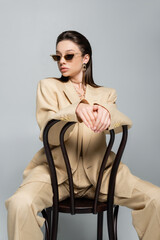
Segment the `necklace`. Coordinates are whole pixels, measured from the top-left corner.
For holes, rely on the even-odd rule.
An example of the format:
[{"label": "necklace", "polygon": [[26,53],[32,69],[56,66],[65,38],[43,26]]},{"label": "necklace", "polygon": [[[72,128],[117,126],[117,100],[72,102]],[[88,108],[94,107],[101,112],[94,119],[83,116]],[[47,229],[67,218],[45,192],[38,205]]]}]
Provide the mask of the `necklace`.
[{"label": "necklace", "polygon": [[87,86],[83,85],[82,89],[80,89],[74,85],[72,81],[70,80],[72,83],[80,99],[85,98],[86,88],[86,87]]},{"label": "necklace", "polygon": [[74,86],[76,91],[78,94],[80,98],[80,99],[85,98],[86,88],[86,86],[84,86],[82,91],[84,92],[82,94],[79,89]]}]

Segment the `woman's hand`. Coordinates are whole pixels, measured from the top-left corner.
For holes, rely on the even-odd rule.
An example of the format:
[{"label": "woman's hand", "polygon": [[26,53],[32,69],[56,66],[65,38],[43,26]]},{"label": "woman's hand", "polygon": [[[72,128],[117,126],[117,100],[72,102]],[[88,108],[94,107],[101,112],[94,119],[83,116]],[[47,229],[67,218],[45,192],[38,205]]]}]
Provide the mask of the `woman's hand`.
[{"label": "woman's hand", "polygon": [[101,132],[105,130],[110,126],[111,120],[110,115],[108,110],[100,105],[95,104],[94,106],[93,104],[93,112],[96,119],[94,126],[94,132]]},{"label": "woman's hand", "polygon": [[80,105],[79,103],[76,109],[76,113],[78,118],[83,121],[85,125],[93,130],[93,129],[96,119],[93,112],[93,106],[92,106],[89,104],[84,103],[80,103]]},{"label": "woman's hand", "polygon": [[80,103],[77,108],[76,111],[77,117],[78,117],[84,122],[86,126],[90,128],[95,132],[101,132],[108,128],[110,125],[111,120],[110,119],[110,115],[107,109],[103,107],[100,105],[94,105],[92,106],[88,104],[82,103]]}]

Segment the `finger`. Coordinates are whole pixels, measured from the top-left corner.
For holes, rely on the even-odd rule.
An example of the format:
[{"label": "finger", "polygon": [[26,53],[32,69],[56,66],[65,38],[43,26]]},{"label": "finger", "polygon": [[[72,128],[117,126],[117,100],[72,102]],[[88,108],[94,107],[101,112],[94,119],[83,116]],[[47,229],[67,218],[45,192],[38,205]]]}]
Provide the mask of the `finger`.
[{"label": "finger", "polygon": [[95,122],[95,118],[93,113],[92,110],[93,109],[87,108],[89,109],[85,109],[83,112],[84,116],[85,114],[86,119],[88,122],[91,128],[93,128]]},{"label": "finger", "polygon": [[100,125],[98,129],[97,127],[97,131],[99,132],[104,130],[107,125],[108,127],[108,118],[109,116],[107,112],[103,112],[102,115],[101,121],[101,125]]},{"label": "finger", "polygon": [[99,124],[96,129],[96,132],[100,132],[103,128],[104,129],[106,122],[105,123],[101,120],[103,119],[101,119]]},{"label": "finger", "polygon": [[102,107],[99,107],[99,108],[98,112],[99,110],[99,114],[100,120],[98,124],[97,122],[96,131],[97,132],[102,131],[106,128],[105,127],[109,125],[108,119],[110,118],[110,115],[108,111]]},{"label": "finger", "polygon": [[105,122],[102,126],[98,131],[99,132],[103,132],[101,131],[107,130],[110,125],[110,120],[111,119],[107,118],[107,123],[105,120]]},{"label": "finger", "polygon": [[95,115],[92,111],[88,111],[87,113],[90,119],[91,127],[92,128],[93,128],[96,120]]},{"label": "finger", "polygon": [[111,123],[110,114],[111,113],[107,112],[107,116],[105,116],[104,122],[105,122],[103,126],[100,128],[98,132],[101,132],[108,129]]},{"label": "finger", "polygon": [[96,121],[98,113],[96,112],[98,111],[93,111],[93,113],[95,120]]},{"label": "finger", "polygon": [[92,105],[91,107],[88,111],[88,115],[90,116],[90,120],[92,121],[92,129],[94,125],[96,120],[97,114],[95,110],[94,111]]},{"label": "finger", "polygon": [[106,128],[106,130],[110,127],[111,123],[111,120],[110,115],[109,113],[108,125]]},{"label": "finger", "polygon": [[97,117],[94,127],[96,132],[97,131],[98,131],[103,124],[102,120],[101,120],[103,116],[104,113],[101,108],[98,108],[97,114],[98,112]]},{"label": "finger", "polygon": [[95,120],[95,118],[93,113],[90,108],[86,109],[83,109],[82,113],[83,111],[83,115],[85,119],[84,123],[85,122],[86,123],[87,121],[87,126],[88,124],[90,128],[94,128],[93,127]]},{"label": "finger", "polygon": [[87,119],[86,118],[85,114],[81,113],[80,116],[84,124],[89,128],[91,128],[91,127]]},{"label": "finger", "polygon": [[79,117],[81,117],[81,119],[88,127],[92,128],[95,122],[95,118],[93,113],[93,109],[92,111],[93,107],[91,105],[87,105],[82,103],[80,104],[80,108],[77,109],[77,114],[78,112]]}]

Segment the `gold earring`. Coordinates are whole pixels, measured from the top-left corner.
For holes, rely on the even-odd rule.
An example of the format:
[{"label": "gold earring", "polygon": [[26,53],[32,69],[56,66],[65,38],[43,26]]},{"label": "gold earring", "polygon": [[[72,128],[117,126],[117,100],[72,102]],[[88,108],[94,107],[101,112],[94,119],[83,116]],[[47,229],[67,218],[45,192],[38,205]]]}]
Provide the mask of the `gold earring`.
[{"label": "gold earring", "polygon": [[87,68],[86,65],[88,64],[84,63],[82,65],[82,70],[85,72]]}]

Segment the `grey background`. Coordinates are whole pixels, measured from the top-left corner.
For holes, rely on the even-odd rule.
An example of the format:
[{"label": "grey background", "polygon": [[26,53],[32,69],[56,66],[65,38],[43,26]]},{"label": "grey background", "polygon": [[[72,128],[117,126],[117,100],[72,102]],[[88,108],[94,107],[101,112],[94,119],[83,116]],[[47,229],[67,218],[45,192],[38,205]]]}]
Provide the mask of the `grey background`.
[{"label": "grey background", "polygon": [[[15,192],[22,180],[22,172],[35,153],[43,146],[39,139],[39,130],[35,116],[37,83],[42,78],[60,75],[56,65],[48,55],[55,52],[55,44],[56,38],[62,31],[70,29],[79,31],[87,37],[92,45],[93,53],[94,79],[97,84],[115,88],[118,95],[117,105],[119,109],[133,120],[133,126],[129,133],[128,143],[122,161],[128,165],[132,173],[143,179],[160,186],[159,168],[160,170],[159,151],[160,134],[159,125],[160,111],[159,102],[160,52],[160,31],[159,27],[160,17],[160,1],[152,0],[122,0],[118,1],[99,0],[77,1],[73,0],[49,1],[35,0],[20,1],[0,0],[0,24],[1,28],[0,47],[0,64],[1,68],[0,77],[0,110],[1,114],[0,155],[1,172],[0,177],[0,239],[7,240],[7,213],[3,202]],[[75,234],[77,240],[84,239],[96,239],[96,216],[89,215],[85,216],[80,215],[71,216],[60,214],[59,239],[75,239]],[[136,232],[132,226],[131,210],[121,206],[119,216],[119,239],[128,240],[138,239]],[[106,240],[106,226],[104,226],[104,235]],[[70,233],[71,227],[74,232]],[[106,216],[104,224],[106,224]]]}]

